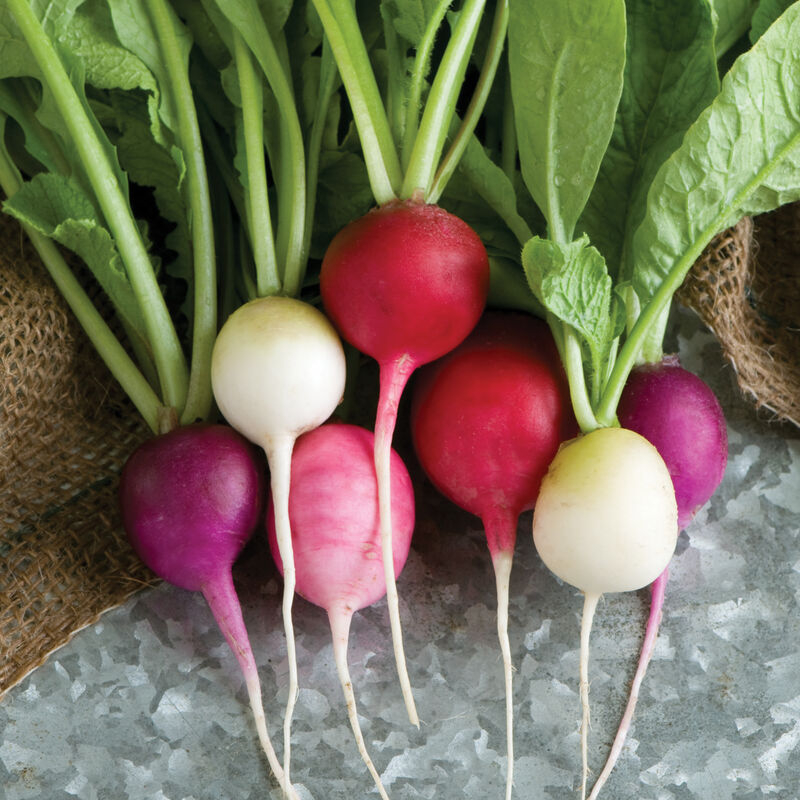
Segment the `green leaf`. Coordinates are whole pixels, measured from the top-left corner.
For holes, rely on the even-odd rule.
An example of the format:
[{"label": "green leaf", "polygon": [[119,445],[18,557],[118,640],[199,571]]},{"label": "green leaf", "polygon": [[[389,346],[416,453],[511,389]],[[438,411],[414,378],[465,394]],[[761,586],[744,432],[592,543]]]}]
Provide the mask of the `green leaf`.
[{"label": "green leaf", "polygon": [[621,303],[612,288],[612,281],[601,253],[589,243],[588,237],[582,237],[565,245],[535,236],[527,242],[522,252],[522,264],[531,289],[538,300],[551,314],[574,329],[588,349],[594,396],[598,396],[612,348],[624,325]]},{"label": "green leaf", "polygon": [[145,340],[145,326],[128,277],[112,236],[102,223],[92,200],[74,179],[43,172],[25,183],[3,206],[5,211],[44,235],[52,238],[82,258],[112,302],[116,311],[129,329]]},{"label": "green leaf", "polygon": [[751,43],[755,43],[778,17],[792,5],[795,0],[760,0],[752,15],[751,26],[749,36]]},{"label": "green leaf", "polygon": [[762,213],[800,198],[800,48],[800,4],[795,4],[764,34],[748,53],[739,58],[723,81],[721,92],[687,133],[682,144],[660,169],[648,194],[647,213],[633,240],[635,266],[633,285],[643,306],[660,290],[673,292],[712,237],[744,216]]},{"label": "green leaf", "polygon": [[625,10],[623,0],[512,0],[510,4],[509,39],[509,67],[522,173],[528,189],[546,217],[552,238],[565,242],[570,240],[576,223],[585,205],[613,130],[615,114],[622,88],[625,53]]},{"label": "green leaf", "polygon": [[588,233],[593,244],[604,254],[612,274],[623,280],[629,278],[633,268],[631,245],[633,234],[644,216],[647,191],[659,167],[679,145],[685,132],[719,92],[714,46],[714,25],[708,0],[628,0],[626,7],[628,36],[624,84],[612,137],[600,168],[596,183],[579,224],[580,230]]},{"label": "green leaf", "polygon": [[754,11],[759,4],[759,0],[712,0],[711,3],[715,17],[716,23],[715,49],[718,58],[729,50],[747,31]]}]

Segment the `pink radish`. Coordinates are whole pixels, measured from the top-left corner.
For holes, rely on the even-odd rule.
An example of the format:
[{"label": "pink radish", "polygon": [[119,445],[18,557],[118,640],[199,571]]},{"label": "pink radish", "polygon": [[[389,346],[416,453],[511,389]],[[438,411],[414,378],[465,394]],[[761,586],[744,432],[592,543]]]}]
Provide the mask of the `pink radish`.
[{"label": "pink radish", "polygon": [[[284,773],[270,742],[263,708],[260,681],[232,578],[232,566],[261,519],[264,489],[263,469],[250,443],[228,426],[197,424],[175,429],[146,441],[136,449],[127,461],[121,475],[119,493],[123,524],[134,549],[147,566],[162,579],[183,589],[202,592],[218,625],[241,667],[262,748],[278,781],[284,785]],[[292,788],[290,797],[297,797]]]},{"label": "pink radish", "polygon": [[411,423],[413,442],[420,464],[434,485],[456,505],[482,518],[496,577],[498,604],[497,625],[504,666],[506,701],[507,768],[506,797],[511,798],[513,782],[513,718],[512,667],[508,634],[508,603],[510,574],[519,515],[534,506],[542,478],[562,441],[578,432],[570,404],[568,385],[547,323],[528,315],[506,312],[486,312],[474,330],[457,349],[421,370],[414,390]]},{"label": "pink radish", "polygon": [[[654,445],[665,462],[672,479],[678,508],[678,527],[683,530],[701,507],[708,501],[722,480],[727,462],[727,434],[724,416],[717,398],[705,382],[680,366],[677,356],[667,356],[659,363],[640,366],[631,372],[620,400],[617,413],[621,424],[639,433]],[[660,623],[668,574],[666,569],[651,586],[651,606],[641,653],[624,713],[605,765],[590,794],[590,800],[596,798],[617,762],[631,724],[641,684],[653,652]]]},{"label": "pink radish", "polygon": [[341,342],[332,325],[319,310],[299,300],[277,295],[253,300],[238,308],[227,320],[218,334],[212,355],[211,376],[214,395],[221,412],[231,425],[265,450],[270,468],[272,495],[278,542],[285,567],[282,611],[287,643],[289,686],[284,723],[284,769],[286,784],[290,783],[291,720],[298,690],[296,650],[291,612],[295,585],[295,574],[289,513],[290,465],[295,440],[300,435],[319,426],[331,415],[342,398],[345,381],[345,357]]},{"label": "pink radish", "polygon": [[392,554],[391,497],[389,463],[393,435],[401,395],[410,375],[419,366],[444,355],[460,343],[474,327],[483,310],[489,287],[489,260],[479,237],[466,223],[437,206],[413,200],[394,200],[374,209],[341,230],[329,245],[321,267],[320,286],[324,307],[342,336],[359,350],[379,361],[380,387],[375,427],[374,460],[378,483],[381,541],[394,650],[404,700],[412,723],[419,724],[405,662]]},{"label": "pink radish", "polygon": [[[366,748],[358,720],[354,693],[347,663],[347,643],[353,613],[384,597],[386,587],[382,562],[377,488],[373,458],[373,435],[364,428],[332,422],[298,438],[293,456],[289,514],[292,527],[297,593],[327,611],[331,627],[334,656],[357,746],[381,796],[388,797]],[[391,450],[392,521],[393,525],[392,559],[395,575],[401,571],[408,555],[414,524],[414,496],[410,477],[398,454]],[[267,514],[267,526],[271,550],[279,569],[283,572],[283,561],[277,541],[273,514]]]}]

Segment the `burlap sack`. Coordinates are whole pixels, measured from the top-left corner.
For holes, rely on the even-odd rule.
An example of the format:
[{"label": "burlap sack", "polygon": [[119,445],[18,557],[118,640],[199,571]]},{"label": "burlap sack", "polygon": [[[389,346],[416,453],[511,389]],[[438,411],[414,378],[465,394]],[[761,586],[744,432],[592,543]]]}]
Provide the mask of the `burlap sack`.
[{"label": "burlap sack", "polygon": [[0,696],[80,629],[96,620],[101,612],[120,603],[151,577],[127,544],[118,522],[115,478],[126,456],[147,433],[144,425],[104,367],[58,293],[17,223],[0,213]]},{"label": "burlap sack", "polygon": [[794,203],[753,219],[745,218],[739,224],[716,237],[693,267],[678,294],[679,301],[696,311],[719,340],[724,354],[734,368],[739,386],[745,395],[772,419],[800,425],[800,203]]}]

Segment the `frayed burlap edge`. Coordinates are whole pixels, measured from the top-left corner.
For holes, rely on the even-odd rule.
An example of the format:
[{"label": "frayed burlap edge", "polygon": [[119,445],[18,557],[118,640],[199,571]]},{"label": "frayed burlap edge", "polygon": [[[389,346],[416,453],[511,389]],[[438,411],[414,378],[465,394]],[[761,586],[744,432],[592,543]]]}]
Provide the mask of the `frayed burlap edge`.
[{"label": "frayed burlap edge", "polygon": [[153,579],[127,544],[118,516],[116,497],[118,472],[131,450],[148,434],[144,424],[100,361],[16,223],[0,213],[0,527],[0,697],[80,630]]},{"label": "frayed burlap edge", "polygon": [[767,214],[741,220],[738,224],[716,236],[695,264],[677,295],[679,301],[697,312],[719,341],[723,354],[733,367],[740,390],[771,419],[800,426],[800,203],[793,203]]}]

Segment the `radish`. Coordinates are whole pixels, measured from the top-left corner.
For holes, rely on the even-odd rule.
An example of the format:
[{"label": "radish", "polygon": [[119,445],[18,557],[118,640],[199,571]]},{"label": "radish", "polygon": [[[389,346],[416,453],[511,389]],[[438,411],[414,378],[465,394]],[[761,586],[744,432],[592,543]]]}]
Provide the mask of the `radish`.
[{"label": "radish", "polygon": [[[683,529],[690,523],[699,508],[710,499],[723,477],[727,461],[727,436],[724,416],[717,398],[705,382],[681,366],[677,356],[665,356],[661,362],[639,366],[632,371],[623,390],[617,412],[621,424],[643,436],[654,445],[664,460],[670,473],[676,496],[679,529]],[[605,765],[590,793],[590,800],[594,800],[607,780],[622,750],[633,716],[641,684],[652,654],[660,623],[668,574],[666,569],[651,586],[651,606],[641,653],[624,713]]]},{"label": "radish", "polygon": [[588,651],[590,630],[598,601],[603,593],[637,590],[653,582],[665,570],[675,548],[678,531],[676,500],[669,471],[655,447],[639,434],[624,428],[598,428],[567,443],[554,458],[542,482],[533,517],[533,540],[543,562],[560,578],[584,592],[585,600],[581,626],[580,669],[582,771],[581,797],[586,798],[589,717]]},{"label": "radish", "polygon": [[[345,698],[349,718],[360,753],[382,798],[388,797],[366,748],[358,720],[355,698],[347,664],[347,643],[353,613],[379,600],[386,592],[382,562],[377,487],[373,461],[373,435],[365,429],[349,424],[335,423],[320,427],[298,438],[291,464],[292,480],[289,501],[289,516],[292,526],[297,592],[304,598],[327,611],[331,627],[334,657]],[[397,575],[406,562],[414,526],[414,496],[410,477],[399,455],[393,449],[390,455],[391,463],[393,540],[392,564]],[[284,571],[284,563],[276,532],[274,515],[267,513],[267,527],[272,554],[279,569]]]},{"label": "radish", "polygon": [[508,634],[508,607],[510,575],[519,514],[533,507],[542,479],[561,442],[576,433],[566,379],[548,326],[541,320],[520,313],[486,312],[474,330],[458,348],[421,371],[414,390],[411,423],[413,444],[421,466],[434,485],[454,503],[482,519],[495,572],[498,602],[497,623],[505,677],[507,754],[506,797],[511,798],[513,782],[513,716],[512,667]]},{"label": "radish", "polygon": [[484,308],[489,286],[489,266],[486,251],[478,236],[466,223],[437,206],[413,200],[387,202],[346,226],[335,236],[324,255],[320,275],[320,289],[325,309],[342,336],[359,350],[379,361],[380,387],[375,427],[374,459],[380,500],[381,540],[395,656],[407,710],[413,724],[419,725],[404,658],[392,552],[390,453],[400,398],[411,373],[419,366],[440,357],[458,345],[474,327]]},{"label": "radish", "polygon": [[270,467],[271,490],[278,543],[284,568],[284,590],[282,606],[289,668],[289,690],[284,721],[284,770],[287,785],[290,781],[289,763],[292,715],[298,690],[296,650],[291,612],[295,585],[295,573],[289,512],[290,466],[295,439],[300,435],[319,426],[331,415],[342,398],[345,381],[345,357],[341,342],[333,327],[322,313],[307,303],[289,297],[274,295],[250,301],[237,309],[226,321],[219,333],[212,353],[211,376],[213,391],[221,413],[234,428],[264,449]]},{"label": "radish", "polygon": [[[129,457],[121,473],[119,496],[123,524],[133,548],[146,565],[163,580],[183,589],[202,592],[218,625],[241,667],[262,748],[278,781],[284,785],[284,772],[276,756],[268,734],[258,673],[232,578],[232,566],[260,521],[264,489],[263,470],[250,443],[229,427],[221,425],[195,424],[171,430],[144,442]],[[289,796],[297,797],[292,788]]]}]

